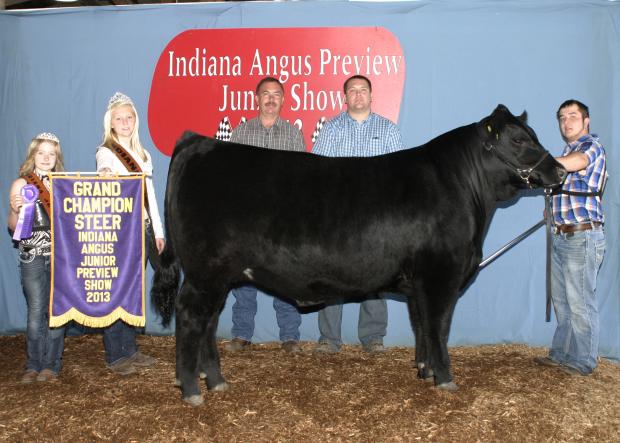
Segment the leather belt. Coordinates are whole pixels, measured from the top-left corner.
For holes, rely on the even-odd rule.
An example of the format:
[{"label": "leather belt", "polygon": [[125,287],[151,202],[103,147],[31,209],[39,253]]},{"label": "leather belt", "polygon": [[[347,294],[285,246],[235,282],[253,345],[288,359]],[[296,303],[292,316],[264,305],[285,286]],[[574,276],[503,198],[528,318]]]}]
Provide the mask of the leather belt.
[{"label": "leather belt", "polygon": [[572,233],[580,231],[585,231],[593,229],[593,228],[601,226],[603,224],[600,222],[589,222],[585,223],[570,225],[556,225],[556,233]]},{"label": "leather belt", "polygon": [[20,244],[18,249],[22,252],[33,255],[41,255],[46,256],[51,255],[51,246],[37,247],[32,247],[24,246]]}]

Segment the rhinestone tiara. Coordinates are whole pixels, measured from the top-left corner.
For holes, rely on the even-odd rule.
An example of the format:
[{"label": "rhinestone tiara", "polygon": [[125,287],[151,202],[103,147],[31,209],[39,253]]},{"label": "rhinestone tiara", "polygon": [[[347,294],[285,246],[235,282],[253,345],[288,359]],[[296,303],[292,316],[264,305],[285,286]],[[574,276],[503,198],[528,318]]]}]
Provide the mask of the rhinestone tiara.
[{"label": "rhinestone tiara", "polygon": [[115,92],[115,93],[110,99],[108,105],[108,109],[109,109],[113,106],[119,103],[125,103],[132,104],[133,106],[133,102],[130,97],[120,92]]},{"label": "rhinestone tiara", "polygon": [[39,139],[52,141],[59,144],[60,143],[59,139],[55,134],[48,132],[44,132],[39,134],[35,137],[35,139]]}]

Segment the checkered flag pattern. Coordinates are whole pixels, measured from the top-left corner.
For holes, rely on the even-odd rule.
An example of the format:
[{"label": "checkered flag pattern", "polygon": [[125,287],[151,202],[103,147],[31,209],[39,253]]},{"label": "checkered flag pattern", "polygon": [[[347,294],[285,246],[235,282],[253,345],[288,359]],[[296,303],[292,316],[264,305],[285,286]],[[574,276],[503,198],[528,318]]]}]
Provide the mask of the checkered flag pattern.
[{"label": "checkered flag pattern", "polygon": [[218,129],[215,135],[216,139],[224,141],[230,141],[232,129],[230,122],[227,116],[219,122]]},{"label": "checkered flag pattern", "polygon": [[326,121],[326,119],[325,117],[321,117],[317,123],[315,129],[312,134],[312,142],[314,143],[318,137],[319,134],[322,128]]}]

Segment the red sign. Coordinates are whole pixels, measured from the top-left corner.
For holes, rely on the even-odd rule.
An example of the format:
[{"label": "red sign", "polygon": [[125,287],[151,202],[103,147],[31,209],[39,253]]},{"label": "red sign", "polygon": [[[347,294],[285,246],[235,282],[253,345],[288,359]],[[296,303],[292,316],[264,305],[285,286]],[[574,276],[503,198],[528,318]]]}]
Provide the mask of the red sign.
[{"label": "red sign", "polygon": [[399,42],[391,32],[381,27],[344,27],[340,28],[272,28],[188,30],[174,37],[164,49],[156,66],[151,86],[148,109],[148,123],[151,136],[158,149],[166,155],[171,155],[176,141],[186,129],[214,137],[226,117],[233,130],[242,119],[255,118],[258,113],[254,99],[256,84],[267,75],[277,78],[284,84],[285,96],[281,117],[295,124],[302,130],[308,151],[312,146],[312,135],[320,118],[329,119],[346,109],[343,83],[349,77],[356,74],[364,75],[372,81],[373,91],[372,110],[397,123],[405,75],[405,60]]}]

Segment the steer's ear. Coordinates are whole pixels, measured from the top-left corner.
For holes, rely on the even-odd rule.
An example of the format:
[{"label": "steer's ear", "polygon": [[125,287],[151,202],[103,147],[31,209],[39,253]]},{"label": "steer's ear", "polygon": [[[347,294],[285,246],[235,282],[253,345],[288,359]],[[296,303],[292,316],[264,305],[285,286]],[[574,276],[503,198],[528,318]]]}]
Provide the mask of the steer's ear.
[{"label": "steer's ear", "polygon": [[500,112],[509,113],[510,113],[509,109],[504,105],[499,103],[493,112],[493,114],[496,114]]},{"label": "steer's ear", "polygon": [[528,123],[527,122],[527,112],[525,111],[517,118],[524,124]]},{"label": "steer's ear", "polygon": [[181,136],[177,141],[177,144],[183,143],[192,138],[198,135],[198,134],[194,132],[189,130],[185,130],[183,134]]},{"label": "steer's ear", "polygon": [[495,111],[493,114],[481,120],[478,124],[478,132],[481,140],[484,147],[488,150],[492,148],[493,140],[499,138],[499,135],[497,131],[497,125],[494,118]]}]

